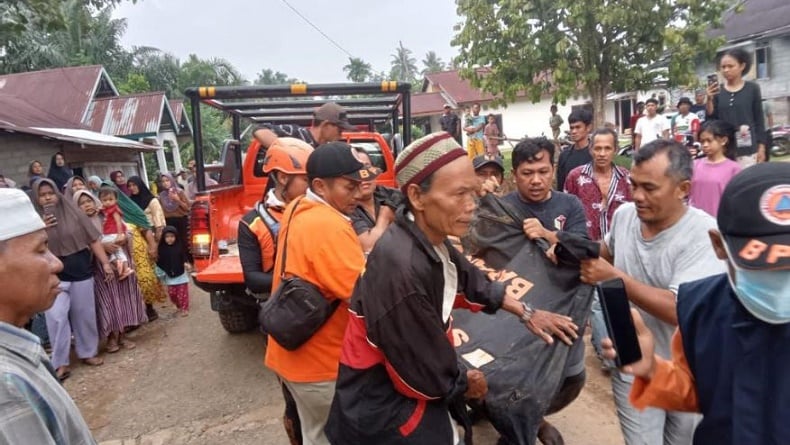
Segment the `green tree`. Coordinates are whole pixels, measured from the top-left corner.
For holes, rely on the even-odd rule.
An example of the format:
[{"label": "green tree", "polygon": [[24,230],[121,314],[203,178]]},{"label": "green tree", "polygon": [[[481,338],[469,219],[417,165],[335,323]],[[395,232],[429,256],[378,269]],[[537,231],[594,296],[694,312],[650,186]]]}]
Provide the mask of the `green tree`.
[{"label": "green tree", "polygon": [[247,83],[235,67],[229,62],[221,58],[201,59],[196,54],[190,54],[185,62],[181,63],[178,84],[182,92],[185,88],[206,85],[226,86],[231,85],[242,85]]},{"label": "green tree", "polygon": [[422,62],[424,68],[422,71],[422,75],[443,71],[446,69],[446,65],[442,59],[438,57],[435,51],[429,51],[426,55]]},{"label": "green tree", "polygon": [[696,83],[695,61],[698,56],[712,57],[722,40],[708,38],[705,33],[711,27],[719,26],[722,14],[729,0],[630,0],[626,1],[592,0],[582,2],[575,0],[556,0],[549,2],[534,0],[495,0],[484,2],[473,0],[457,0],[458,14],[464,18],[452,43],[460,49],[456,63],[462,67],[462,74],[483,90],[499,96],[499,103],[512,102],[518,93],[526,91],[535,103],[548,94],[561,103],[581,92],[586,92],[592,100],[596,125],[603,123],[605,96],[611,92],[626,92],[647,88],[660,78],[668,79],[671,86]]},{"label": "green tree", "polygon": [[349,57],[349,63],[343,67],[343,71],[346,72],[347,78],[353,82],[364,82],[370,79],[372,75],[372,66],[360,58]]},{"label": "green tree", "polygon": [[125,19],[113,19],[110,6],[94,12],[83,0],[70,0],[58,3],[59,13],[59,26],[51,30],[41,26],[28,26],[20,33],[19,38],[6,42],[0,57],[0,71],[10,73],[77,65],[98,64],[105,66],[111,75],[125,77],[131,64],[131,57],[119,42],[126,28]]},{"label": "green tree", "polygon": [[281,72],[270,69],[264,69],[259,73],[258,72],[257,77],[254,83],[256,85],[275,85],[295,83],[297,82],[297,79],[292,78],[286,74]]},{"label": "green tree", "polygon": [[143,74],[131,72],[127,75],[126,79],[121,82],[116,84],[118,90],[121,95],[125,95],[138,93],[151,91],[151,86],[146,78]]},{"label": "green tree", "polygon": [[419,72],[416,66],[416,59],[412,56],[412,51],[404,47],[401,40],[400,41],[395,53],[391,55],[391,65],[390,78],[394,80],[405,82],[414,82]]},{"label": "green tree", "polygon": [[134,47],[131,52],[133,61],[133,66],[132,70],[136,73],[143,75],[150,86],[150,91],[164,91],[169,98],[177,98],[182,96],[183,91],[180,87],[179,82],[179,78],[181,74],[181,65],[179,59],[169,53],[163,52],[155,48],[147,47]]}]

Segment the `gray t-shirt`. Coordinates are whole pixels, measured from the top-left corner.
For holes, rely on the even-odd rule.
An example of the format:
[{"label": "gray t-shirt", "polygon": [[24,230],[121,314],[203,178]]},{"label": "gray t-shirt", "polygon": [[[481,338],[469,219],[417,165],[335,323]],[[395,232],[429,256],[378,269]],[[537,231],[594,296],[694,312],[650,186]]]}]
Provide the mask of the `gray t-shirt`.
[{"label": "gray t-shirt", "polygon": [[[710,242],[708,231],[717,228],[715,219],[703,211],[689,207],[683,217],[676,223],[648,241],[642,236],[641,225],[633,203],[627,203],[620,206],[614,214],[610,231],[605,240],[608,249],[614,258],[614,266],[623,271],[631,277],[650,286],[671,291],[677,296],[679,284],[726,272],[726,263],[717,258]],[[671,358],[670,348],[671,339],[676,327],[666,323],[638,308],[647,326],[655,337],[655,351],[660,357]]]}]

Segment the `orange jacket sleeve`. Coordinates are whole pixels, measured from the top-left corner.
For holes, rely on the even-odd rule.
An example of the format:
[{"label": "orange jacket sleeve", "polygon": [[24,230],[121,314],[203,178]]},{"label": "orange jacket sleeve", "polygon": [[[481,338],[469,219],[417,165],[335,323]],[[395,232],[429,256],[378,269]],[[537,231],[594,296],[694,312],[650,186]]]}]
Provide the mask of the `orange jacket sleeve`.
[{"label": "orange jacket sleeve", "polygon": [[694,379],[684,353],[681,334],[677,329],[672,339],[671,349],[672,360],[668,360],[655,356],[656,364],[656,369],[652,379],[648,380],[639,377],[635,378],[630,394],[630,401],[633,406],[641,410],[649,406],[667,410],[693,412],[699,412],[697,396]]}]

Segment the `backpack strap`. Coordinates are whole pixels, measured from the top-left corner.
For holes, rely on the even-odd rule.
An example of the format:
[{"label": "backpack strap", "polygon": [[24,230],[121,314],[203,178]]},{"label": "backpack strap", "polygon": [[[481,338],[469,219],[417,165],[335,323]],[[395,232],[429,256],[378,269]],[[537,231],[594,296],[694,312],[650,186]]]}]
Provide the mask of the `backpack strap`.
[{"label": "backpack strap", "polygon": [[275,246],[275,252],[276,250],[277,244],[280,228],[280,224],[268,211],[264,205],[261,203],[256,207],[256,211],[270,232]]}]

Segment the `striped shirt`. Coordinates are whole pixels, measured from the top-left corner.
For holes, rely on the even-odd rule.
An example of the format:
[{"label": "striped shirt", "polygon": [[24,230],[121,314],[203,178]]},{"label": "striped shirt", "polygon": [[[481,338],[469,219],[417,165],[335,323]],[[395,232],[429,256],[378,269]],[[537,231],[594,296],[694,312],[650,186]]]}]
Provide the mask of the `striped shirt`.
[{"label": "striped shirt", "polygon": [[74,445],[96,444],[80,412],[68,394],[55,377],[55,372],[37,337],[31,333],[6,323],[0,321],[0,444]]},{"label": "striped shirt", "polygon": [[578,197],[582,203],[587,221],[588,236],[593,240],[602,240],[609,231],[612,217],[616,209],[622,204],[632,200],[629,179],[630,173],[625,169],[614,164],[607,196],[604,198],[596,180],[592,162],[572,169],[564,184],[566,193],[572,194]]}]

